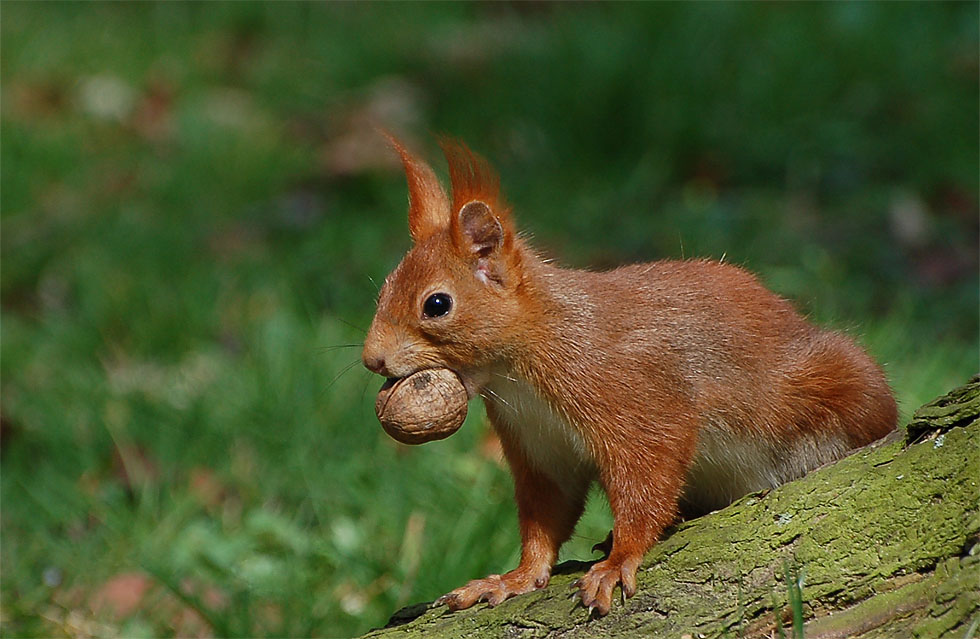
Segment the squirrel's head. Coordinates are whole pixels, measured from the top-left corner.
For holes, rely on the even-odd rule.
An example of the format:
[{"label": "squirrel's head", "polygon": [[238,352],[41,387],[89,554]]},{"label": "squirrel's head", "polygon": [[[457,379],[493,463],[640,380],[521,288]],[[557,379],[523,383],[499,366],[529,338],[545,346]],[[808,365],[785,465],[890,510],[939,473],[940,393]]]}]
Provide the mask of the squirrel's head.
[{"label": "squirrel's head", "polygon": [[499,194],[499,179],[486,161],[469,150],[464,144],[452,141],[440,142],[449,165],[452,198],[448,197],[430,166],[407,151],[399,142],[389,137],[392,145],[401,157],[409,186],[409,230],[414,245],[382,285],[374,318],[364,344],[362,359],[367,369],[390,378],[401,378],[424,368],[448,367],[460,375],[471,397],[478,392],[492,364],[507,356],[514,325],[520,318],[519,290],[522,284],[521,253],[507,208]]}]

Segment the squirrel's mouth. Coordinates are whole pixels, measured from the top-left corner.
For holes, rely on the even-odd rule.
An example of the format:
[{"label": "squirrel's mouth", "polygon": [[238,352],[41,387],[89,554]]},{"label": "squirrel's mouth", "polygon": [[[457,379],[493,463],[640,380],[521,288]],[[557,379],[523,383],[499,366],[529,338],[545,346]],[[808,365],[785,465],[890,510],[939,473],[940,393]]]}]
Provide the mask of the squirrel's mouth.
[{"label": "squirrel's mouth", "polygon": [[[459,377],[467,393],[467,400],[472,399],[480,394],[480,386],[472,377],[454,369],[450,369]],[[395,377],[386,377],[384,382],[379,392],[389,389],[396,384],[407,377],[424,369],[420,369],[408,375]]]}]

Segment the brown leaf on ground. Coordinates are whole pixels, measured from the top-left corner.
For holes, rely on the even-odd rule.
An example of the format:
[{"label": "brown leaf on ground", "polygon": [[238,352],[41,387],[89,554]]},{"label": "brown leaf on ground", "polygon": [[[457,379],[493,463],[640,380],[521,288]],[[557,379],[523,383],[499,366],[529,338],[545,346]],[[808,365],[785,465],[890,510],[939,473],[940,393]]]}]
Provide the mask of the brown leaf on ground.
[{"label": "brown leaf on ground", "polygon": [[117,574],[103,584],[92,596],[89,600],[89,605],[92,611],[98,615],[105,615],[120,620],[127,618],[137,611],[151,587],[153,583],[151,578],[143,573],[135,572]]},{"label": "brown leaf on ground", "polygon": [[135,108],[130,119],[130,124],[135,132],[145,139],[153,141],[163,141],[173,137],[175,126],[173,116],[173,112],[176,90],[171,84],[161,79],[151,81],[139,97]]},{"label": "brown leaf on ground", "polygon": [[210,469],[203,467],[195,467],[190,472],[188,480],[188,491],[199,503],[207,507],[213,508],[221,505],[228,493],[225,486]]},{"label": "brown leaf on ground", "polygon": [[68,87],[67,81],[50,80],[32,80],[28,81],[16,80],[10,83],[6,90],[7,98],[5,102],[9,107],[4,109],[4,116],[12,116],[16,120],[29,122],[59,116],[64,112],[69,102]]},{"label": "brown leaf on ground", "polygon": [[[169,628],[176,636],[204,638],[213,636],[213,630],[199,612],[184,602],[149,576],[140,572],[125,572],[110,578],[88,598],[88,613],[76,608],[69,599],[61,603],[77,617],[102,620],[111,624],[118,624],[139,613],[146,621],[159,628]],[[228,604],[227,596],[216,587],[202,584],[186,578],[181,584],[181,590],[187,595],[198,600],[206,609],[217,610],[225,608]]]},{"label": "brown leaf on ground", "polygon": [[506,467],[502,445],[498,436],[491,429],[486,429],[480,441],[479,448],[479,452],[482,457],[502,467]]}]

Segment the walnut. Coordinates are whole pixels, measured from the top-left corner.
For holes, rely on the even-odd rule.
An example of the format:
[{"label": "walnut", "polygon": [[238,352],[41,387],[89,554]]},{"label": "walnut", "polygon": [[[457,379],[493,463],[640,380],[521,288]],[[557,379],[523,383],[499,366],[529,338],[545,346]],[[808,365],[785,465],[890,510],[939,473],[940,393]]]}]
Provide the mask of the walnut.
[{"label": "walnut", "polygon": [[378,393],[375,406],[378,417],[385,431],[394,439],[405,444],[419,444],[442,439],[456,432],[464,421],[467,411],[467,394],[459,377],[452,370],[441,368],[422,370],[404,378],[386,381]]}]

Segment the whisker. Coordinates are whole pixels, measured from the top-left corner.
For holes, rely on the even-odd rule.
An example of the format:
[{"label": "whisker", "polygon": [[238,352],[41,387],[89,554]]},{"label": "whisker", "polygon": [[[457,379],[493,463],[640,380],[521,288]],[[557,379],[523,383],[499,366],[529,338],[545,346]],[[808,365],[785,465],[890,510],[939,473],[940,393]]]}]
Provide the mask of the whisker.
[{"label": "whisker", "polygon": [[367,275],[367,277],[372,284],[374,286],[377,293],[380,293],[380,288],[374,279],[374,278],[369,275]]},{"label": "whisker", "polygon": [[519,380],[515,378],[501,373],[495,372],[493,374],[504,379],[514,382],[518,382]]},{"label": "whisker", "polygon": [[[483,391],[491,395],[508,408],[515,414],[517,414],[517,410],[508,402],[498,394],[489,388],[484,388]],[[481,391],[480,395],[488,399]]]},{"label": "whisker", "polygon": [[358,359],[353,361],[347,365],[324,387],[323,391],[325,391],[333,386],[342,376],[348,372],[357,365],[361,363],[361,359]]},{"label": "whisker", "polygon": [[349,348],[360,348],[364,345],[359,343],[357,344],[348,344],[334,345],[314,348],[315,352],[320,353],[324,353],[333,351],[338,349]]},{"label": "whisker", "polygon": [[342,323],[362,333],[366,334],[367,330],[344,319],[333,315],[333,319]]}]

